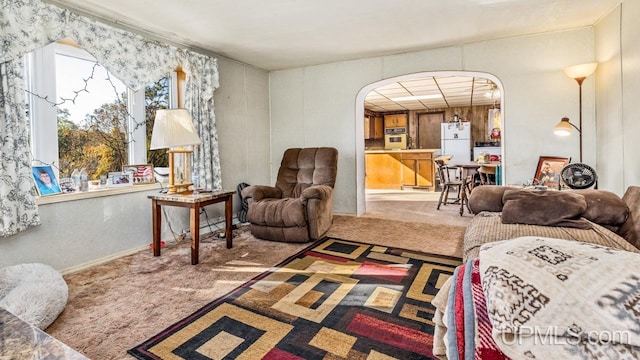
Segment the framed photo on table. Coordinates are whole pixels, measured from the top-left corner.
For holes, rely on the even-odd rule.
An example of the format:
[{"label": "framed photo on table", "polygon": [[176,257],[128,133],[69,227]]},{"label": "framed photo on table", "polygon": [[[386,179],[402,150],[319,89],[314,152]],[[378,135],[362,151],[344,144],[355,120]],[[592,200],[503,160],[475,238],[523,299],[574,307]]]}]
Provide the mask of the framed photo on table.
[{"label": "framed photo on table", "polygon": [[534,184],[550,187],[558,188],[560,179],[560,171],[569,163],[570,158],[558,157],[540,156],[534,178],[535,179]]},{"label": "framed photo on table", "polygon": [[152,164],[141,164],[137,165],[127,165],[123,167],[123,173],[132,173],[132,179],[133,185],[148,184],[155,183],[155,179],[154,172]]},{"label": "framed photo on table", "polygon": [[32,166],[32,172],[33,176],[39,195],[42,196],[57,194],[63,193],[56,179],[51,165],[43,165],[41,166]]}]

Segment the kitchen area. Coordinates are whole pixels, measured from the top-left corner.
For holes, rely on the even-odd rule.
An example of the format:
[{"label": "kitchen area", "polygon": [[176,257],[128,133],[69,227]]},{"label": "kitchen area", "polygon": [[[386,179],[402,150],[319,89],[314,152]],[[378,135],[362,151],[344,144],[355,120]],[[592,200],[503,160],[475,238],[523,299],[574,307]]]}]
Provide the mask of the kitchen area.
[{"label": "kitchen area", "polygon": [[[494,84],[476,78],[445,77],[439,78],[420,79],[390,84],[372,91],[365,100],[364,134],[365,140],[365,189],[393,190],[416,189],[431,191],[437,190],[437,170],[434,160],[439,157],[458,163],[468,163],[476,161],[497,163],[501,160],[501,132],[502,124],[499,97]],[[469,88],[478,89],[475,97],[469,96],[464,100],[455,101],[456,93],[468,92]],[[426,89],[435,82],[435,91]],[[481,96],[483,101],[473,101]]]},{"label": "kitchen area", "polygon": [[[424,149],[414,149],[407,131],[408,118],[407,114],[390,114],[379,116],[365,117],[365,144],[368,148],[365,153],[366,188],[390,190],[395,189],[402,189],[406,187],[421,187],[435,189],[435,169],[433,159],[440,154],[440,148]],[[370,135],[367,140],[367,129]]]}]

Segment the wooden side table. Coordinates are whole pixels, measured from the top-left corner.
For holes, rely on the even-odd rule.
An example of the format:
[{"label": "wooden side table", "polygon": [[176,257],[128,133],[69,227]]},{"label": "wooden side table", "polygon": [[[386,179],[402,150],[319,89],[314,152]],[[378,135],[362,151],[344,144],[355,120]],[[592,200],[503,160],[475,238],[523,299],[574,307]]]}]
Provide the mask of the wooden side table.
[{"label": "wooden side table", "polygon": [[199,220],[200,209],[206,206],[225,201],[225,226],[226,248],[232,248],[232,220],[233,196],[236,192],[232,190],[220,190],[209,193],[191,194],[187,195],[171,194],[161,194],[148,196],[152,201],[153,251],[154,256],[161,256],[161,219],[162,217],[161,206],[170,206],[185,207],[190,209],[191,253],[191,261],[192,265],[198,264],[199,260],[200,225]]}]

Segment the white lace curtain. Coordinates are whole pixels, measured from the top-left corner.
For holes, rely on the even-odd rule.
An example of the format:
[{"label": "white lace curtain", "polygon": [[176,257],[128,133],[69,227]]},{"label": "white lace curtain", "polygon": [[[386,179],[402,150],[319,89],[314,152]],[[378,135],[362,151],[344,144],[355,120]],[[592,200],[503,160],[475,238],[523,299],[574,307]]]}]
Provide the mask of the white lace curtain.
[{"label": "white lace curtain", "polygon": [[29,125],[25,113],[23,54],[66,37],[73,39],[83,48],[97,58],[99,62],[131,88],[137,90],[158,79],[180,66],[187,72],[185,106],[191,114],[204,145],[195,150],[194,169],[205,186],[216,189],[222,188],[214,110],[213,93],[219,84],[216,59],[197,53],[147,39],[139,35],[110,26],[38,0],[0,0],[0,201],[0,236],[6,237],[36,225],[40,224],[37,207],[35,185],[31,176],[31,160],[29,138]]}]

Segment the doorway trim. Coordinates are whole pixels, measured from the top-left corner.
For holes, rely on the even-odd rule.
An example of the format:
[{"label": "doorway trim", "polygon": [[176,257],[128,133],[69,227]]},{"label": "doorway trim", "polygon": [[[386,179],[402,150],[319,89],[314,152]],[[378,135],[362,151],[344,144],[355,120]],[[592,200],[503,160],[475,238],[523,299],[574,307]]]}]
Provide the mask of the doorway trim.
[{"label": "doorway trim", "polygon": [[[358,93],[356,98],[355,121],[355,125],[356,183],[356,216],[361,216],[366,212],[365,171],[364,120],[364,101],[367,95],[376,88],[395,82],[428,77],[447,76],[459,76],[476,77],[488,79],[495,83],[500,91],[501,95],[501,127],[502,137],[501,142],[502,164],[504,165],[506,161],[505,146],[505,115],[506,111],[504,99],[505,95],[504,89],[501,81],[494,75],[486,72],[470,71],[464,71],[431,71],[421,72],[403,75],[381,80],[364,86]],[[506,170],[503,165],[502,172],[502,183],[505,184]]]}]

